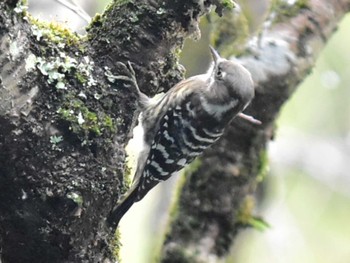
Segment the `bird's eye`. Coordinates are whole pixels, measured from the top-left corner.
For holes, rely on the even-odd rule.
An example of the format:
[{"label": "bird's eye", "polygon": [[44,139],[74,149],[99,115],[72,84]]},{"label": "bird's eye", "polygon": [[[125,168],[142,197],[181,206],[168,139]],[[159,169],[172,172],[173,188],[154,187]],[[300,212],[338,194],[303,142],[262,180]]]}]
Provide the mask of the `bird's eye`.
[{"label": "bird's eye", "polygon": [[216,73],[216,77],[219,79],[222,79],[222,71],[219,67]]}]

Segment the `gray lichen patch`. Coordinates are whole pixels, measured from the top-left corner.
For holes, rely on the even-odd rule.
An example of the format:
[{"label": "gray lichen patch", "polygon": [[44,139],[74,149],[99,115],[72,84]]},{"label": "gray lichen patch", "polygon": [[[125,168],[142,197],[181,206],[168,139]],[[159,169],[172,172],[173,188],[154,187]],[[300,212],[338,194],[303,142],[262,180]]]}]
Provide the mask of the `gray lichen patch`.
[{"label": "gray lichen patch", "polygon": [[[105,77],[102,73],[96,74],[99,70],[92,59],[86,55],[79,36],[72,33],[67,29],[63,28],[59,25],[52,23],[43,23],[30,17],[31,27],[31,31],[37,43],[37,47],[25,60],[25,68],[27,72],[36,73],[38,80],[41,84],[41,88],[45,88],[52,91],[41,90],[49,96],[49,106],[52,110],[52,116],[54,124],[64,123],[68,124],[68,129],[80,139],[82,145],[90,145],[94,136],[101,136],[106,138],[110,138],[116,130],[115,126],[118,122],[118,118],[110,114],[98,100],[103,100],[105,91],[112,88],[107,84],[103,84]],[[54,144],[53,150],[61,150],[61,148]],[[97,80],[103,78],[99,85]]]},{"label": "gray lichen patch", "polygon": [[39,70],[43,75],[47,77],[48,84],[55,84],[56,89],[67,89],[66,83],[67,81],[65,73],[70,73],[73,68],[76,68],[77,62],[75,59],[68,56],[64,53],[60,53],[60,56],[52,58],[48,58],[48,60],[45,60],[39,56],[36,60],[36,65]]},{"label": "gray lichen patch", "polygon": [[18,13],[16,14],[21,14],[25,16],[26,14],[26,12],[28,8],[27,1],[25,0],[20,0],[22,1],[18,1],[16,7],[14,8],[14,12]]},{"label": "gray lichen patch", "polygon": [[36,86],[26,92],[20,89],[20,81],[26,73],[25,66],[26,68],[25,55],[28,52],[29,44],[26,33],[18,26],[14,26],[11,31],[3,35],[0,40],[1,44],[0,50],[5,51],[0,53],[0,75],[2,87],[0,90],[0,97],[2,98],[2,102],[0,105],[0,115],[4,115],[9,114],[13,116],[18,116],[22,113],[26,115],[30,112],[32,105],[33,99],[36,95],[38,91]]},{"label": "gray lichen patch", "polygon": [[258,43],[253,41],[250,43],[252,52],[257,55],[255,56],[240,57],[240,60],[245,67],[249,70],[253,78],[256,83],[263,83],[268,80],[272,76],[282,76],[288,73],[294,65],[296,58],[289,45],[289,43],[279,38],[266,37]]}]

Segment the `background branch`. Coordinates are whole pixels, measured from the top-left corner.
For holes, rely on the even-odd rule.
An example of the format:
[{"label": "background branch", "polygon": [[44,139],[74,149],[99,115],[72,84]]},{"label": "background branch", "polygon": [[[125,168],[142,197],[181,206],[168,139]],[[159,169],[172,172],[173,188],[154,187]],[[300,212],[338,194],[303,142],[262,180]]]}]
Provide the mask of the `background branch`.
[{"label": "background branch", "polygon": [[[222,139],[200,159],[200,164],[197,163],[186,172],[186,181],[179,195],[180,199],[171,222],[170,230],[167,234],[162,251],[161,262],[216,262],[227,254],[238,231],[243,228],[259,224],[259,219],[255,218],[253,214],[254,207],[252,198],[266,170],[266,143],[273,138],[275,128],[274,121],[279,112],[282,105],[310,71],[320,51],[335,30],[338,22],[350,8],[350,1],[333,1],[311,0],[301,5],[299,0],[293,6],[280,1],[276,1],[277,5],[272,10],[270,25],[262,34],[260,39],[252,39],[245,52],[249,54],[239,58],[251,72],[256,83],[256,98],[246,112],[263,121],[263,125],[258,127],[250,125],[241,120],[235,120]],[[283,13],[280,7],[284,8]]]}]

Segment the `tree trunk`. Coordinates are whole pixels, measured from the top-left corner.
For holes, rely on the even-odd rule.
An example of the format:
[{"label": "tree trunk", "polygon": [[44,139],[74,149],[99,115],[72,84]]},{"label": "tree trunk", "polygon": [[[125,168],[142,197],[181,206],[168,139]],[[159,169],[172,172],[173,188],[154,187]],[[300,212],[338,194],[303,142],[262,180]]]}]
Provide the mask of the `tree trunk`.
[{"label": "tree trunk", "polygon": [[2,262],[114,262],[118,253],[118,240],[115,236],[115,230],[106,226],[105,219],[120,195],[126,190],[124,179],[125,144],[133,122],[133,114],[136,108],[135,95],[127,83],[115,81],[113,76],[118,74],[117,61],[132,61],[141,89],[149,94],[168,89],[183,77],[177,54],[185,38],[197,30],[199,16],[208,11],[207,7],[214,2],[221,8],[220,1],[208,1],[203,6],[185,1],[113,1],[103,14],[96,16],[89,26],[87,37],[80,37],[53,23],[49,24],[36,20],[27,13],[21,3],[13,0],[7,0],[0,3],[0,176],[0,249]]},{"label": "tree trunk", "polygon": [[[141,89],[151,95],[170,88],[183,77],[177,54],[187,36],[198,33],[198,18],[209,11],[209,5],[216,4],[219,14],[229,0],[199,1],[154,1],[150,0],[136,1],[114,0],[103,14],[96,16],[89,26],[87,37],[80,37],[55,24],[47,24],[33,19],[18,1],[6,0],[0,3],[0,258],[3,263],[14,262],[116,262],[118,252],[118,235],[105,224],[106,217],[126,187],[124,177],[125,145],[134,122],[135,95],[128,82],[116,81],[113,76],[122,73],[116,62],[120,61],[133,63]],[[178,213],[164,247],[163,261],[168,262],[173,255],[178,258],[178,252],[186,252],[182,262],[201,262],[195,255],[199,250],[200,257],[212,254],[219,257],[225,254],[237,230],[249,222],[239,208],[254,190],[261,170],[265,146],[273,131],[273,121],[281,105],[288,97],[291,91],[310,69],[317,52],[311,54],[304,47],[316,43],[322,46],[335,27],[336,23],[349,7],[349,1],[320,1],[312,0],[303,10],[302,14],[289,19],[300,19],[301,23],[279,24],[269,29],[258,52],[261,59],[243,59],[258,83],[256,99],[249,111],[264,122],[259,129],[241,121],[234,122],[223,139],[202,158],[199,167],[187,178],[181,198]],[[267,64],[275,53],[280,64],[271,66]],[[222,166],[208,167],[213,160]],[[214,247],[205,243],[206,238],[215,243]],[[286,37],[281,37],[277,32],[287,32]],[[334,9],[332,17],[324,15]],[[321,9],[329,2],[329,9]],[[265,40],[268,36],[276,41]],[[294,34],[296,39],[287,39]]]}]

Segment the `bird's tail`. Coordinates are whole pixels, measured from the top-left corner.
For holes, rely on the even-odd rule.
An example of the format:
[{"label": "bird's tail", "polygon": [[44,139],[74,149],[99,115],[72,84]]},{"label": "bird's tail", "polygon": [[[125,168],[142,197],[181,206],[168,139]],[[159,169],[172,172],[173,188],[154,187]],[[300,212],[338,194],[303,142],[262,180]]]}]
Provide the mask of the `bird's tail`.
[{"label": "bird's tail", "polygon": [[118,226],[119,222],[124,215],[136,201],[138,201],[137,196],[138,198],[138,189],[137,184],[133,187],[132,187],[122,200],[116,205],[110,213],[107,218],[107,222],[110,228],[111,227],[115,228]]}]

